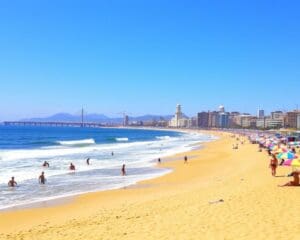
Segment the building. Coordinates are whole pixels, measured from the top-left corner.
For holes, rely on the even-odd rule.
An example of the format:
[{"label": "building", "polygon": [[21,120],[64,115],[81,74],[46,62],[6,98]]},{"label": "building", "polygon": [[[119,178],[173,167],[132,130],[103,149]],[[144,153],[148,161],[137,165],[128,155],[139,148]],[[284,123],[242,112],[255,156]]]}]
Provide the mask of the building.
[{"label": "building", "polygon": [[300,114],[298,114],[297,119],[297,129],[300,129]]},{"label": "building", "polygon": [[219,105],[219,111],[220,113],[224,113],[225,112],[225,108],[222,104],[220,107]]},{"label": "building", "polygon": [[221,128],[228,128],[229,126],[229,113],[224,112],[220,112],[219,114],[218,123],[218,127]]},{"label": "building", "polygon": [[212,112],[207,113],[209,114],[208,123],[208,127],[213,128],[217,128],[219,125],[219,112],[214,111]]},{"label": "building", "polygon": [[298,116],[300,113],[300,112],[296,110],[292,112],[287,112],[286,125],[286,127],[293,128],[297,129],[295,128],[297,128],[297,124]]},{"label": "building", "polygon": [[169,123],[169,127],[179,128],[183,127],[187,127],[188,125],[188,119],[184,117],[184,116],[181,109],[181,105],[179,104],[177,104],[176,109],[175,116],[171,119]]},{"label": "building", "polygon": [[129,116],[128,115],[124,115],[123,124],[123,126],[129,126]]},{"label": "building", "polygon": [[261,109],[259,109],[258,112],[257,117],[260,119],[265,117],[265,111]]},{"label": "building", "polygon": [[197,119],[197,126],[200,128],[208,128],[209,126],[209,113],[207,112],[200,112],[199,114],[198,112]]}]

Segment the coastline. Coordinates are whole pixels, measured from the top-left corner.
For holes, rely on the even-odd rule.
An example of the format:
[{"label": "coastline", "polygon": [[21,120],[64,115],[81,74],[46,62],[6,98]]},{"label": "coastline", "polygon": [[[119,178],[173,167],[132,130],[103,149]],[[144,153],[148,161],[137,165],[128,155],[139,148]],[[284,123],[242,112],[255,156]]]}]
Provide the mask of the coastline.
[{"label": "coastline", "polygon": [[[81,239],[172,239],[172,235],[179,239],[264,239],[269,237],[275,239],[294,239],[295,234],[299,234],[298,228],[300,206],[295,204],[296,198],[300,193],[298,188],[279,189],[276,184],[289,179],[283,178],[271,178],[267,167],[268,159],[265,154],[257,152],[257,145],[246,144],[238,151],[233,151],[231,147],[234,140],[226,133],[213,133],[220,136],[218,140],[202,144],[205,148],[175,155],[179,160],[162,162],[160,166],[174,169],[171,173],[158,178],[139,182],[136,187],[85,194],[77,197],[72,201],[45,208],[38,208],[0,213],[0,239],[47,239]],[[190,158],[188,164],[184,164],[182,158],[186,153]],[[289,169],[280,169],[280,174],[285,173]],[[225,202],[218,202],[221,198]],[[208,204],[213,201],[217,204]]]}]

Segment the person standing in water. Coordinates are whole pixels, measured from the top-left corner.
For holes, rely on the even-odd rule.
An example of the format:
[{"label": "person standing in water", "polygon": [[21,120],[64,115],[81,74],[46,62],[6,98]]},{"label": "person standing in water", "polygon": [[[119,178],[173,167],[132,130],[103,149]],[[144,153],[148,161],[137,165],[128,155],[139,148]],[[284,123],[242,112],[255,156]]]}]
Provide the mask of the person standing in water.
[{"label": "person standing in water", "polygon": [[8,186],[11,187],[16,187],[17,186],[17,182],[13,179],[15,178],[13,176],[9,182],[8,181]]},{"label": "person standing in water", "polygon": [[161,158],[158,158],[158,163],[161,163]]},{"label": "person standing in water", "polygon": [[87,158],[86,163],[88,165],[90,165],[90,158]]},{"label": "person standing in water", "polygon": [[46,179],[43,171],[39,177],[39,183],[41,184],[45,184],[46,183]]},{"label": "person standing in water", "polygon": [[72,164],[74,163],[71,163],[69,169],[73,171],[75,171],[75,165]]},{"label": "person standing in water", "polygon": [[121,172],[122,176],[125,176],[126,175],[125,164],[123,164],[122,167]]}]

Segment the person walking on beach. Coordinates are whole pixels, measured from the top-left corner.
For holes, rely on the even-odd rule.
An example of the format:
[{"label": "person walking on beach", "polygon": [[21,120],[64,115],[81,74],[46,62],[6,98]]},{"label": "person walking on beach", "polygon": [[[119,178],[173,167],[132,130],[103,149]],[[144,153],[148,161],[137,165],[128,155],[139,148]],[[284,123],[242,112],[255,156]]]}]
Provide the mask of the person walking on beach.
[{"label": "person walking on beach", "polygon": [[86,164],[89,165],[90,165],[90,158],[87,158],[86,160]]},{"label": "person walking on beach", "polygon": [[9,182],[8,181],[8,186],[11,187],[16,187],[17,186],[17,182],[13,179],[15,178],[13,176]]},{"label": "person walking on beach", "polygon": [[74,163],[71,163],[69,169],[73,171],[75,171],[75,165],[72,164]]},{"label": "person walking on beach", "polygon": [[126,175],[125,164],[123,164],[122,167],[121,172],[122,176],[125,176]]},{"label": "person walking on beach", "polygon": [[161,158],[158,158],[158,163],[161,163]]},{"label": "person walking on beach", "polygon": [[39,177],[39,183],[41,184],[45,184],[46,183],[46,179],[43,171]]},{"label": "person walking on beach", "polygon": [[188,160],[187,156],[184,156],[184,162],[186,165]]},{"label": "person walking on beach", "polygon": [[271,172],[272,176],[276,176],[276,169],[278,165],[278,161],[275,155],[276,154],[272,154],[272,158],[271,158],[269,167],[271,168]]}]

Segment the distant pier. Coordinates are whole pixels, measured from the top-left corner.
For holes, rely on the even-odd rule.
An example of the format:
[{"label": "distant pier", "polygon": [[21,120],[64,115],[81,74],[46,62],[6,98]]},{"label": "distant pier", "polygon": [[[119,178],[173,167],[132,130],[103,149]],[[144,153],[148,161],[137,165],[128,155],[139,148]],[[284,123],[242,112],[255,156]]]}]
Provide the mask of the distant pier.
[{"label": "distant pier", "polygon": [[6,121],[2,123],[6,126],[40,126],[59,127],[78,127],[97,128],[104,127],[104,125],[99,123],[92,123],[84,122],[86,123],[78,122],[46,122],[28,121]]}]

